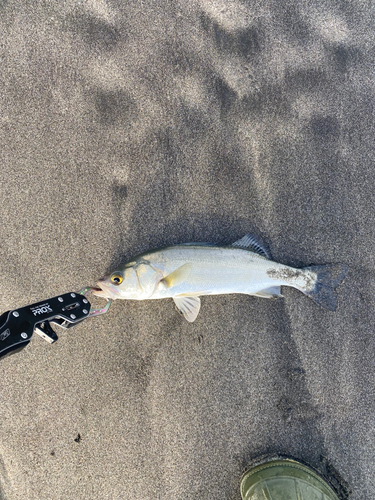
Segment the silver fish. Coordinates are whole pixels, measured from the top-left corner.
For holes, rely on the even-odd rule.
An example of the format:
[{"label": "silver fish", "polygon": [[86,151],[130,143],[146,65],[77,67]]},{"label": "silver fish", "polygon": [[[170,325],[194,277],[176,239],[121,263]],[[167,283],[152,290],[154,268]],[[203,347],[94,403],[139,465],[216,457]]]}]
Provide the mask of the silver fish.
[{"label": "silver fish", "polygon": [[280,286],[290,286],[296,288],[313,299],[318,304],[324,308],[332,311],[336,309],[336,298],[334,290],[344,279],[348,267],[341,264],[314,266],[302,268],[294,268],[272,261],[270,255],[261,242],[252,235],[247,235],[229,246],[215,246],[203,243],[189,243],[172,246],[148,252],[138,256],[98,281],[99,290],[94,291],[94,295],[114,299],[131,299],[138,300],[172,298],[181,314],[191,323],[195,320],[199,312],[201,303],[199,296],[240,293],[265,298],[281,296]]}]

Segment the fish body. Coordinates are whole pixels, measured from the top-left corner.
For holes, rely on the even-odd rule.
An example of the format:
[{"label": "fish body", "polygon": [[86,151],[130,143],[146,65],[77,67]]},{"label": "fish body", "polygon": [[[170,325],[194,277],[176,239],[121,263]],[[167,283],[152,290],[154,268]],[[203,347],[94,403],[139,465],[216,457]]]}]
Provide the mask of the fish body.
[{"label": "fish body", "polygon": [[[98,281],[100,289],[94,293],[99,296],[115,299],[128,299],[139,300],[173,298],[180,312],[191,322],[196,319],[200,308],[200,296],[239,293],[268,298],[281,296],[280,286],[291,286],[310,296],[318,303],[327,309],[334,310],[336,306],[336,299],[333,290],[342,280],[346,272],[346,267],[340,264],[332,266],[318,266],[300,269],[291,267],[272,261],[269,254],[262,244],[253,235],[247,235],[230,246],[214,246],[210,244],[193,243],[176,245],[144,253],[134,258],[128,263]],[[340,275],[333,279],[332,271]]]}]

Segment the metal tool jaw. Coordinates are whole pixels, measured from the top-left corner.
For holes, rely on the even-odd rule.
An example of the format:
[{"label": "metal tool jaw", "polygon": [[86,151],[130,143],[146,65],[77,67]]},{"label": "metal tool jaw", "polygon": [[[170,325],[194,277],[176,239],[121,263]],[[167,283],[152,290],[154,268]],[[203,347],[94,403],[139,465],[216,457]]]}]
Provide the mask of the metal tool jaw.
[{"label": "metal tool jaw", "polygon": [[78,292],[71,292],[20,308],[3,313],[0,317],[0,357],[25,347],[29,342],[34,332],[41,336],[46,342],[53,343],[59,338],[51,326],[51,323],[66,329],[74,326],[86,319],[86,318],[107,312],[110,302],[110,300],[105,308],[101,310],[91,309],[91,305],[85,295],[92,288],[88,287]]}]

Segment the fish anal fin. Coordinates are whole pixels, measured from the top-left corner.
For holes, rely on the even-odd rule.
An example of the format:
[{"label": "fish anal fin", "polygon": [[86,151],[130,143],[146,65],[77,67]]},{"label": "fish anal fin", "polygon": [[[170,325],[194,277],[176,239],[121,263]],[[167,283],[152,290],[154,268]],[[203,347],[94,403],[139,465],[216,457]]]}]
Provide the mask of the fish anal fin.
[{"label": "fish anal fin", "polygon": [[267,298],[274,298],[281,297],[281,287],[279,286],[273,286],[268,288],[267,288],[251,295],[258,297]]},{"label": "fish anal fin", "polygon": [[198,315],[200,309],[201,303],[200,298],[196,296],[177,296],[172,298],[173,299],[178,310],[186,319],[189,322],[194,322]]},{"label": "fish anal fin", "polygon": [[252,251],[268,259],[272,259],[270,253],[266,248],[264,244],[259,237],[254,235],[248,234],[230,245],[232,246],[242,248]]},{"label": "fish anal fin", "polygon": [[174,286],[175,286],[183,282],[189,277],[191,270],[191,265],[190,263],[186,263],[178,268],[174,271],[168,275],[166,276],[161,280],[164,285],[168,288]]}]

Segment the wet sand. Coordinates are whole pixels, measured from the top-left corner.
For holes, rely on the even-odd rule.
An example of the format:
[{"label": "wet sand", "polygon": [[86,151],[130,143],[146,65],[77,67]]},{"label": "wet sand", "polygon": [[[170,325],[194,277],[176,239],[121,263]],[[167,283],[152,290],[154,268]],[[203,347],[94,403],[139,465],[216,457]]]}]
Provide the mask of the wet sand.
[{"label": "wet sand", "polygon": [[237,295],[204,298],[197,322],[190,324],[177,314],[172,301],[115,302],[107,315],[87,321],[68,331],[59,330],[59,341],[51,346],[35,335],[26,350],[1,360],[0,451],[0,498],[8,500],[139,499],[240,500],[239,479],[251,461],[263,454],[285,454],[303,460],[331,477],[344,496],[351,491],[351,500],[374,499],[375,393],[374,240],[374,5],[361,1],[275,2],[212,2],[28,1],[0,1],[0,136],[1,178],[0,312],[93,284],[109,269],[143,251],[180,242],[205,241],[229,244],[247,233],[259,234],[267,243],[275,260],[294,266],[342,262],[350,266],[346,281],[338,290],[339,304],[336,313],[324,311],[298,291],[286,289],[282,300],[271,301]]}]

